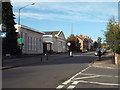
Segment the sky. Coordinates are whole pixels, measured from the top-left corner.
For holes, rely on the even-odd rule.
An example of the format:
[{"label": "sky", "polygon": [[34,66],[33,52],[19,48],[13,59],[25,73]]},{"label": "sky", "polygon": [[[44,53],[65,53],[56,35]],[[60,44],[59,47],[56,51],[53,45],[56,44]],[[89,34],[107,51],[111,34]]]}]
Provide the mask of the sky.
[{"label": "sky", "polygon": [[72,27],[73,24],[73,34],[78,36],[81,34],[84,36],[88,36],[94,40],[97,40],[98,37],[104,38],[104,31],[106,30],[107,24],[109,19],[113,16],[118,20],[118,4],[117,0],[116,2],[110,1],[112,2],[96,2],[95,0],[92,2],[85,1],[87,2],[80,1],[72,2],[68,1],[64,2],[66,0],[57,2],[54,1],[50,2],[47,1],[45,2],[40,1],[33,2],[29,2],[31,1],[25,2],[23,1],[19,2],[14,0],[11,2],[13,6],[13,12],[15,15],[15,22],[18,23],[18,14],[19,8],[20,8],[32,3],[35,3],[35,5],[30,5],[25,8],[21,9],[21,25],[24,25],[42,32],[43,31],[55,31],[62,30],[65,35],[66,38],[70,36]]}]

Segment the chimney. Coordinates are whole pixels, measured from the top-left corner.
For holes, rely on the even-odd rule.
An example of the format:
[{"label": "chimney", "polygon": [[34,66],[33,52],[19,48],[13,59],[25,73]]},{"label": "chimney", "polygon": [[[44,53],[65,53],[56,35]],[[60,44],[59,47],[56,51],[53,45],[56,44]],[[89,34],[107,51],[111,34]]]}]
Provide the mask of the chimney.
[{"label": "chimney", "polygon": [[80,38],[82,38],[82,35],[80,33]]}]

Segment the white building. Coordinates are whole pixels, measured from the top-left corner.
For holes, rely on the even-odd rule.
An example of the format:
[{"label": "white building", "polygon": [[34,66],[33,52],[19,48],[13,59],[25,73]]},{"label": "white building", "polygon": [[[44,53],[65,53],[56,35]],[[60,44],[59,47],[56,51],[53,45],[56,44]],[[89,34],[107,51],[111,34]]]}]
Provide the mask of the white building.
[{"label": "white building", "polygon": [[18,33],[20,34],[19,38],[22,38],[23,43],[22,50],[22,54],[42,54],[43,52],[43,33],[31,28],[27,27],[28,26],[19,25],[19,31],[18,28],[18,24],[16,24],[15,27],[16,28]]},{"label": "white building", "polygon": [[44,46],[43,44],[44,49],[44,52],[49,51],[53,50],[51,51],[55,52],[66,52],[67,50],[67,46],[66,42],[67,42],[65,38],[64,33],[61,31],[45,31],[43,37]]}]

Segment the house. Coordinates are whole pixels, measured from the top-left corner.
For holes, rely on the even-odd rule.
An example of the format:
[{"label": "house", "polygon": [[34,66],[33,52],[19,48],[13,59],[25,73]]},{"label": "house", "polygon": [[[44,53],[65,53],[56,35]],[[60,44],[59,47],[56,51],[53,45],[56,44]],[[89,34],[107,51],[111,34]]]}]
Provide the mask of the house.
[{"label": "house", "polygon": [[61,31],[45,31],[43,37],[43,41],[44,45],[43,43],[44,52],[51,52],[49,51],[56,52],[66,52],[67,50],[67,43],[66,45],[67,42],[63,32]]},{"label": "house", "polygon": [[79,41],[80,45],[81,45],[80,50],[84,51],[87,50],[92,50],[93,46],[93,40],[86,35],[87,36],[82,36],[80,33],[80,36],[76,35],[76,37]]},{"label": "house", "polygon": [[43,52],[43,33],[31,28],[27,27],[28,26],[19,25],[19,31],[18,28],[18,24],[16,24],[15,27],[16,28],[19,35],[18,39],[20,39],[22,38],[21,42],[22,40],[22,45],[21,50],[22,48],[22,54],[42,54]]}]

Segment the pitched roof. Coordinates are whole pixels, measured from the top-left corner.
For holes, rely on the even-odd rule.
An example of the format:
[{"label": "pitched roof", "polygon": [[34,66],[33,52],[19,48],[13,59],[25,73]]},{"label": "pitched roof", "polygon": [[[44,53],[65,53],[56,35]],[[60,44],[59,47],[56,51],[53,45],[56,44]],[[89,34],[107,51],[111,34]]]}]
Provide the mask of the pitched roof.
[{"label": "pitched roof", "polygon": [[[41,34],[45,34],[39,31],[34,29],[27,26],[21,25],[19,25],[19,27],[24,29],[27,30],[37,33]],[[18,24],[15,24],[15,28],[18,29]]]},{"label": "pitched roof", "polygon": [[44,31],[45,35],[55,35],[59,33],[59,31],[45,31],[45,33]]}]

